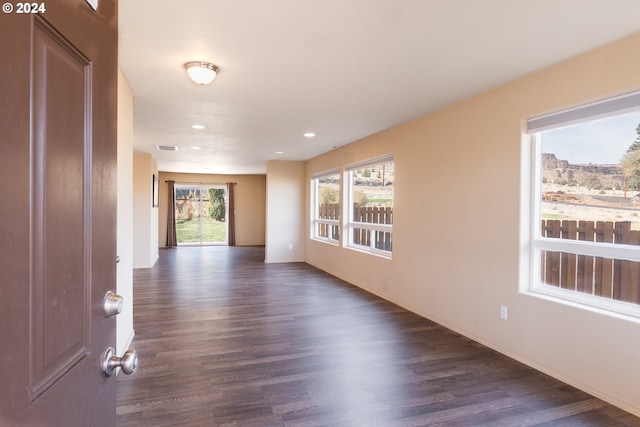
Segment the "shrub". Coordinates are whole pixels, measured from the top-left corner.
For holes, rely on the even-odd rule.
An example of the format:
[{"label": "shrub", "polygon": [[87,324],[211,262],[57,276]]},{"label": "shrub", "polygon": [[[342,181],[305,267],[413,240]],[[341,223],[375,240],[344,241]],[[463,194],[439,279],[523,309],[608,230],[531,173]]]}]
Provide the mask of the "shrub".
[{"label": "shrub", "polygon": [[339,203],[339,192],[337,187],[322,186],[319,191],[319,204],[335,204]]},{"label": "shrub", "polygon": [[590,189],[592,189],[599,190],[603,188],[603,186],[600,180],[596,174],[591,174],[583,181],[582,185]]},{"label": "shrub", "polygon": [[359,189],[355,189],[354,194],[354,203],[364,206],[369,202],[367,197],[363,191]]},{"label": "shrub", "polygon": [[218,221],[224,221],[226,216],[225,190],[221,188],[216,189],[214,188],[208,188],[209,198],[209,202],[208,213],[210,217]]}]

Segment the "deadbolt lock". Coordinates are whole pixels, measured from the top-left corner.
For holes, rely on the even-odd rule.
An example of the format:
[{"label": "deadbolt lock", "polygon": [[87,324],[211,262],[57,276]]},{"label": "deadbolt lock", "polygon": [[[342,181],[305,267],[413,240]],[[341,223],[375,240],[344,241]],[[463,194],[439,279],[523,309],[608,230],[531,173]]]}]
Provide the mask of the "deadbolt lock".
[{"label": "deadbolt lock", "polygon": [[105,296],[103,300],[103,307],[105,315],[107,318],[121,313],[123,304],[123,297],[110,291],[108,291]]}]

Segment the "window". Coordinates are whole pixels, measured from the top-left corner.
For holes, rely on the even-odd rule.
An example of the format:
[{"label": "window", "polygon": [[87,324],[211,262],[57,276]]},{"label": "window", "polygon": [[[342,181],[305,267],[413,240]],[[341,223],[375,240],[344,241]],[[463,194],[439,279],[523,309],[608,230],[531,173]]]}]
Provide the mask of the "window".
[{"label": "window", "polygon": [[313,214],[311,224],[312,228],[310,236],[314,239],[328,242],[338,244],[340,236],[340,178],[339,169],[335,170],[329,171],[314,175],[311,181],[312,189],[312,210]]},{"label": "window", "polygon": [[176,237],[178,245],[192,245],[227,244],[227,225],[226,218],[227,214],[226,191],[224,186],[189,184],[175,184],[175,209]]},{"label": "window", "polygon": [[528,120],[528,131],[533,142],[531,248],[531,280],[530,290],[615,312],[640,317],[640,92],[549,115]]},{"label": "window", "polygon": [[394,163],[392,155],[347,166],[348,186],[348,204],[349,210],[348,223],[348,239],[345,243],[348,247],[367,251],[391,258],[392,248],[393,206],[394,172]]}]

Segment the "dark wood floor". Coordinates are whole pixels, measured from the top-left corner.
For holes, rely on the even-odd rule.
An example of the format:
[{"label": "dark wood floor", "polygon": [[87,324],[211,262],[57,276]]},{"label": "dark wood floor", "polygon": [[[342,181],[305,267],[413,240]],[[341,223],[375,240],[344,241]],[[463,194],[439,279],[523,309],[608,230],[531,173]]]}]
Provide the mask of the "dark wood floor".
[{"label": "dark wood floor", "polygon": [[152,269],[134,271],[134,345],[140,357],[140,367],[133,376],[118,375],[118,426],[142,426],[467,426],[471,425],[518,426],[640,426],[640,419],[516,362],[436,324],[367,293],[305,264],[264,264],[264,248],[194,247],[162,250],[158,264]]}]

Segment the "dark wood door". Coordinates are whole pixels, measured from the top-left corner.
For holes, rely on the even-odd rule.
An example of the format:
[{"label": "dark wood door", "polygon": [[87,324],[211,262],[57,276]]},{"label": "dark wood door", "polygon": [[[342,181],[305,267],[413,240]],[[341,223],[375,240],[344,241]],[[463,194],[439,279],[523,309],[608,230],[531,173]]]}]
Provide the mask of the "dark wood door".
[{"label": "dark wood door", "polygon": [[98,10],[94,11],[85,0],[48,0],[39,14],[3,13],[0,17],[0,226],[0,407],[0,426],[115,426],[116,380],[101,373],[101,357],[106,347],[115,346],[115,317],[106,318],[101,302],[107,290],[116,290],[116,122],[117,82],[117,0],[100,0]]}]

